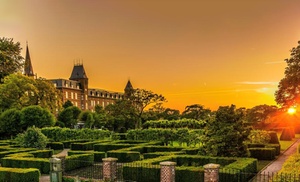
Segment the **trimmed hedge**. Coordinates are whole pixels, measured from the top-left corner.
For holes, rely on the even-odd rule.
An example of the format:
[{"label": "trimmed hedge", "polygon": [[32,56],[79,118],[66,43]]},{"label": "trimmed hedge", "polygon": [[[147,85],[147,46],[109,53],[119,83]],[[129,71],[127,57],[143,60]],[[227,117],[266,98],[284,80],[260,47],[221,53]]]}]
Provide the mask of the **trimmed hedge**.
[{"label": "trimmed hedge", "polygon": [[94,151],[106,152],[112,150],[116,150],[124,148],[127,148],[132,147],[137,145],[131,144],[119,144],[109,143],[105,143],[103,144],[95,144],[94,147]]},{"label": "trimmed hedge", "polygon": [[64,144],[61,142],[49,142],[48,144],[47,142],[46,148],[49,148],[55,150],[64,150]]},{"label": "trimmed hedge", "polygon": [[178,151],[180,152],[161,152],[149,153],[145,153],[143,154],[144,158],[145,159],[149,159],[158,157],[163,156],[174,155],[178,155],[182,154],[182,155],[186,153],[182,151]]},{"label": "trimmed hedge", "polygon": [[53,150],[35,150],[37,151],[32,151],[27,153],[33,154],[35,158],[51,158],[53,154]]},{"label": "trimmed hedge", "polygon": [[131,151],[127,151],[117,150],[119,151],[113,150],[115,151],[108,151],[107,153],[107,157],[109,157],[118,158],[118,162],[124,163],[129,162],[137,161],[141,160],[140,153],[138,152]]},{"label": "trimmed hedge", "polygon": [[102,158],[105,158],[106,157],[106,153],[104,152],[87,151],[86,151],[68,151],[68,156],[76,155],[81,154],[93,154],[94,156],[94,161],[97,162],[102,162]]},{"label": "trimmed hedge", "polygon": [[50,164],[49,159],[39,158],[25,158],[19,157],[21,158],[13,157],[6,157],[1,159],[1,164],[3,167],[20,168],[35,168],[39,169],[42,174],[49,174],[50,170]]},{"label": "trimmed hedge", "polygon": [[257,159],[262,160],[271,160],[275,159],[276,153],[276,149],[274,148],[249,148],[250,156]]},{"label": "trimmed hedge", "polygon": [[93,141],[93,142],[77,143],[72,143],[70,149],[73,150],[81,150],[83,151],[92,150],[94,149],[94,145],[97,144],[105,142],[108,142],[106,141]]},{"label": "trimmed hedge", "polygon": [[0,158],[2,158],[6,156],[6,155],[18,153],[28,152],[36,150],[37,149],[27,148],[16,149],[14,148],[10,148],[10,150],[8,150],[0,152]]},{"label": "trimmed hedge", "polygon": [[65,171],[69,171],[83,167],[89,166],[93,165],[94,157],[94,155],[92,154],[79,154],[77,155],[67,156],[65,160]]},{"label": "trimmed hedge", "polygon": [[[124,180],[133,181],[152,182],[156,181],[160,181],[160,166],[158,165],[151,165],[143,163],[144,164],[138,163],[134,163],[134,165],[130,164],[124,164],[123,169],[123,176]],[[177,176],[176,177],[177,179]]]},{"label": "trimmed hedge", "polygon": [[38,169],[30,168],[25,169],[19,168],[12,168],[0,167],[0,181],[7,182],[11,181],[12,182],[22,182],[26,181],[35,182],[39,182],[40,173]]},{"label": "trimmed hedge", "polygon": [[280,143],[276,132],[274,131],[269,131],[270,139],[269,143],[272,144],[279,144]]},{"label": "trimmed hedge", "polygon": [[185,148],[181,147],[178,147],[166,146],[146,146],[144,147],[145,153],[163,152],[169,152],[180,151]]}]

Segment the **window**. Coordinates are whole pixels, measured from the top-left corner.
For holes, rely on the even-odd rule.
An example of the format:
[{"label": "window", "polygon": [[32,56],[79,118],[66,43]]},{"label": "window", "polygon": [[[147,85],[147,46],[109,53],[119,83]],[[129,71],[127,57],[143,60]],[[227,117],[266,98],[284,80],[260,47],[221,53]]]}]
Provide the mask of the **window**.
[{"label": "window", "polygon": [[74,99],[74,94],[75,93],[71,92],[71,99]]},{"label": "window", "polygon": [[76,92],[75,95],[75,99],[78,99],[77,94]]},{"label": "window", "polygon": [[66,90],[65,94],[67,94],[65,96],[67,100],[68,98],[68,92]]}]

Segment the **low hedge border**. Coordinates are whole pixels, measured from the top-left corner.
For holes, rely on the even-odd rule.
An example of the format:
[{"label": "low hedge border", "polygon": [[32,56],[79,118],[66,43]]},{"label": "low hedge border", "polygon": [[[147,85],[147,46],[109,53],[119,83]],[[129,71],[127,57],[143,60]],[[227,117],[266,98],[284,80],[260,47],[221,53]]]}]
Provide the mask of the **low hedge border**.
[{"label": "low hedge border", "polygon": [[32,168],[23,169],[21,168],[14,168],[0,167],[0,181],[4,181],[21,182],[27,181],[34,182],[39,182],[40,173],[38,169]]},{"label": "low hedge border", "polygon": [[32,158],[14,157],[6,157],[1,159],[1,164],[3,167],[20,168],[36,168],[40,170],[40,173],[45,174],[49,174],[50,170],[50,164],[49,159],[41,158]]}]

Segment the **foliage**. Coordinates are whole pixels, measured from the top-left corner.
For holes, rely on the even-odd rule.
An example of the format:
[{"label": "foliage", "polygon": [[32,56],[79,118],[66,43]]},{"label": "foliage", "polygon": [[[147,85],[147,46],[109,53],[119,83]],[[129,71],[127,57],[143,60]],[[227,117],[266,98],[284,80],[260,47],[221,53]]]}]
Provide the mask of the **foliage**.
[{"label": "foliage", "polygon": [[68,100],[61,106],[65,109],[69,107],[74,105],[73,104],[70,100]]},{"label": "foliage", "polygon": [[0,114],[0,133],[2,138],[8,138],[12,136],[17,136],[15,135],[23,131],[23,129],[21,123],[21,111],[17,109],[14,108],[7,110]]},{"label": "foliage", "polygon": [[79,116],[79,120],[84,122],[84,127],[87,128],[92,128],[94,125],[95,120],[94,119],[93,113],[90,111],[84,111],[82,112],[81,112]]},{"label": "foliage", "polygon": [[204,128],[206,124],[206,121],[202,120],[188,119],[182,118],[184,119],[174,120],[164,120],[148,121],[143,124],[143,128],[182,128],[199,129]]},{"label": "foliage", "polygon": [[33,105],[34,106],[29,106],[22,109],[21,112],[21,122],[22,126],[26,128],[30,126],[35,126],[39,128],[53,126],[55,125],[55,119],[54,115],[47,110],[39,106]]},{"label": "foliage", "polygon": [[122,128],[129,129],[130,129],[134,128],[134,124],[136,120],[138,120],[137,116],[137,112],[135,108],[132,105],[130,101],[126,100],[117,100],[115,104],[111,104],[106,107],[105,109],[107,116],[107,122],[105,126],[109,129],[118,132],[122,130]]},{"label": "foliage", "polygon": [[204,108],[204,106],[197,104],[193,104],[195,105],[186,106],[185,110],[183,112],[181,117],[184,118],[186,118],[198,120],[208,120],[211,116],[211,110],[207,109]]},{"label": "foliage", "polygon": [[71,106],[64,109],[59,113],[57,118],[60,122],[64,123],[65,127],[73,128],[77,123],[78,122],[78,118],[81,112],[81,111],[78,107],[74,106]]},{"label": "foliage", "polygon": [[0,84],[0,95],[3,97],[0,97],[0,109],[3,111],[7,109],[14,108],[21,109],[24,107],[31,106],[29,105],[34,105],[35,103],[34,95],[37,95],[38,90],[37,89],[34,85],[34,79],[23,75],[20,73],[16,73],[18,74],[12,74],[5,77],[4,82],[3,84]]},{"label": "foliage", "polygon": [[215,119],[207,123],[207,127],[205,129],[203,140],[204,145],[203,150],[204,155],[218,156],[237,157],[247,156],[247,149],[244,143],[246,141],[250,131],[244,124],[243,119],[245,114],[242,109],[238,109],[233,105],[229,106],[220,106],[216,113]]},{"label": "foliage", "polygon": [[104,139],[109,137],[111,133],[109,131],[105,130],[97,130],[85,128],[83,129],[72,129],[68,128],[52,127],[46,127],[41,129],[42,133],[49,138],[49,140],[57,142],[75,140],[80,140],[78,139],[85,140],[90,140],[88,139],[95,140]]},{"label": "foliage", "polygon": [[20,73],[15,74],[11,74],[5,77],[4,83],[0,85],[0,95],[2,95],[5,97],[0,97],[0,110],[4,110],[12,108],[23,109],[21,108],[26,107],[32,105],[38,105],[45,108],[49,109],[52,113],[56,113],[56,110],[60,109],[61,105],[61,95],[51,83],[45,80],[41,79],[35,79],[25,76]]},{"label": "foliage", "polygon": [[15,137],[16,144],[22,146],[20,147],[30,148],[34,148],[43,149],[46,147],[48,139],[47,138],[41,131],[39,128],[34,127],[30,127],[23,133],[18,134],[16,138]]},{"label": "foliage", "polygon": [[163,141],[165,145],[167,145],[171,142],[174,141],[178,141],[182,144],[183,143],[187,143],[188,147],[190,145],[195,145],[200,143],[200,137],[203,133],[203,131],[201,130],[189,130],[185,128],[176,129],[172,129],[150,128],[151,129],[147,129],[139,130],[141,129],[133,130],[129,130],[127,135],[127,139],[130,140],[135,140],[156,141]]},{"label": "foliage", "polygon": [[275,93],[275,99],[277,103],[281,106],[286,109],[292,106],[298,106],[300,101],[300,94],[299,96],[300,87],[300,41],[298,41],[298,45],[297,47],[293,47],[291,51],[290,58],[288,59],[284,59],[287,64],[287,66],[284,73],[285,77],[281,79],[278,86],[278,90]]},{"label": "foliage", "polygon": [[246,117],[248,122],[257,124],[258,123],[264,123],[274,115],[278,110],[277,106],[270,106],[265,104],[263,105],[259,105],[247,110],[247,112]]},{"label": "foliage", "polygon": [[15,43],[12,38],[7,38],[3,37],[1,38],[0,39],[0,83],[2,83],[4,77],[10,74],[15,73],[21,71],[24,61],[24,59],[21,55],[21,52],[22,48],[20,47],[20,43],[18,42]]},{"label": "foliage", "polygon": [[35,96],[35,105],[38,105],[49,110],[52,113],[56,113],[58,109],[59,110],[60,110],[62,106],[62,96],[60,91],[56,89],[52,83],[52,82],[46,80],[41,78],[37,79],[35,79],[35,83],[34,84],[38,91]]},{"label": "foliage", "polygon": [[136,88],[138,89],[132,89],[128,95],[128,101],[130,101],[132,105],[135,109],[136,110],[137,120],[135,120],[135,128],[139,128],[141,127],[142,119],[142,115],[145,109],[146,108],[152,106],[156,104],[160,104],[161,103],[166,102],[166,100],[164,96],[160,94],[157,94],[153,92],[148,90],[142,89]]},{"label": "foliage", "polygon": [[271,139],[270,135],[268,131],[260,130],[251,130],[250,134],[249,134],[248,138],[250,142],[250,143],[261,144],[265,144],[269,143],[270,139]]}]

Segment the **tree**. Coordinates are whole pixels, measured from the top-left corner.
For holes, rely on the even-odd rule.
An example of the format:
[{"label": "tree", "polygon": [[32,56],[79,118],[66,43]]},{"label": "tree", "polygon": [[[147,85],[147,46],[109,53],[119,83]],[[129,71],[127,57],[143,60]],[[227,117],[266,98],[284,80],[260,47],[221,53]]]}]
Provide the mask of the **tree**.
[{"label": "tree", "polygon": [[2,113],[1,112],[0,121],[0,134],[2,138],[10,138],[11,136],[15,136],[19,133],[23,131],[23,129],[21,123],[21,111],[17,109],[13,108],[7,110]]},{"label": "tree", "polygon": [[65,127],[74,128],[75,125],[77,124],[79,115],[80,115],[81,111],[78,107],[74,106],[71,106],[63,110],[59,113],[57,118],[59,122],[60,122],[64,123]]},{"label": "tree", "polygon": [[194,119],[199,120],[206,120],[210,118],[211,116],[211,110],[207,109],[205,109],[203,105],[195,104],[194,105],[186,106],[185,110],[183,112],[181,117],[184,118]]},{"label": "tree", "polygon": [[296,107],[299,105],[300,101],[300,49],[300,41],[298,41],[298,45],[297,47],[293,47],[291,51],[290,58],[288,59],[284,59],[287,64],[287,66],[284,73],[285,77],[281,79],[280,83],[279,81],[278,89],[275,93],[275,99],[278,105],[279,104],[283,108],[287,109],[290,107]]},{"label": "tree", "polygon": [[33,126],[34,127],[29,127],[24,133],[18,134],[16,138],[15,137],[16,144],[22,146],[20,147],[30,148],[45,149],[48,140],[47,138],[41,131],[40,129]]},{"label": "tree", "polygon": [[142,89],[136,88],[138,89],[132,89],[127,99],[129,100],[136,110],[137,112],[137,116],[138,120],[135,121],[135,128],[140,128],[142,120],[142,115],[145,109],[146,108],[159,103],[166,102],[166,100],[164,96],[160,94],[157,94],[153,92],[148,90]]},{"label": "tree", "polygon": [[61,106],[65,109],[69,107],[74,105],[73,104],[70,100],[68,100]]},{"label": "tree", "polygon": [[4,78],[4,77],[10,74],[15,73],[19,71],[21,71],[21,69],[24,63],[23,64],[24,59],[21,55],[21,51],[22,49],[19,42],[14,43],[13,39],[12,38],[8,38],[2,37],[4,38],[0,38],[0,82],[1,84]]},{"label": "tree", "polygon": [[94,117],[93,113],[90,111],[84,111],[82,112],[81,112],[79,116],[79,120],[84,122],[84,127],[87,128],[92,128],[94,125],[95,120]]},{"label": "tree", "polygon": [[49,109],[53,113],[54,113],[61,108],[61,95],[57,89],[49,81],[42,79],[35,79],[25,76],[20,73],[10,74],[4,78],[4,83],[0,85],[0,95],[4,96],[0,98],[0,109],[3,110],[14,108],[21,109],[28,106],[33,105],[40,105],[41,107]]},{"label": "tree", "polygon": [[7,109],[14,108],[21,109],[28,106],[36,104],[35,103],[35,101],[34,96],[37,95],[38,90],[35,86],[35,82],[33,78],[30,78],[19,73],[15,74],[11,74],[5,77],[4,82],[3,84],[0,84],[0,109],[3,111]]},{"label": "tree", "polygon": [[263,105],[259,105],[247,110],[247,115],[246,117],[248,122],[256,124],[262,124],[264,123],[274,115],[278,110],[277,106],[270,106],[265,104]]},{"label": "tree", "polygon": [[229,106],[221,106],[216,112],[215,119],[210,120],[207,124],[202,140],[204,144],[204,155],[218,156],[235,157],[242,157],[247,156],[247,146],[243,143],[247,140],[250,130],[250,129],[244,125],[243,117],[244,119],[244,114],[243,110],[238,109],[233,105]]},{"label": "tree", "polygon": [[56,113],[58,109],[59,110],[60,110],[62,106],[62,96],[60,91],[56,89],[52,83],[51,82],[41,78],[37,79],[35,79],[35,83],[34,84],[37,89],[37,94],[34,96],[35,100],[35,105],[38,105],[44,108],[45,108],[49,109],[52,113]]},{"label": "tree", "polygon": [[50,111],[39,106],[33,105],[34,106],[29,106],[22,109],[21,112],[21,122],[22,126],[26,128],[31,126],[35,126],[39,128],[53,126],[55,125],[55,118],[53,114]]},{"label": "tree", "polygon": [[138,120],[137,116],[138,117],[136,109],[129,100],[117,100],[115,104],[111,104],[106,107],[105,108],[107,119],[106,127],[114,131],[119,131],[123,128],[127,129],[126,130],[134,128],[134,124],[136,120]]}]

